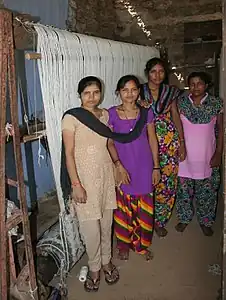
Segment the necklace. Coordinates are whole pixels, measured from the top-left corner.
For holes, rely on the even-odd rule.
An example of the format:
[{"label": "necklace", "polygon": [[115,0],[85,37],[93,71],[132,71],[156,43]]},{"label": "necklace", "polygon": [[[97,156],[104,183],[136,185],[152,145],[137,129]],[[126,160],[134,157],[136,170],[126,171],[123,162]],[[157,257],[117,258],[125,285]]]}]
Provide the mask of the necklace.
[{"label": "necklace", "polygon": [[130,131],[129,129],[130,133],[132,130],[133,132],[134,126],[132,126],[130,120],[134,120],[135,119],[136,120],[138,113],[138,109],[136,109],[136,114],[134,119],[129,119],[126,114],[126,112],[124,108],[122,108],[126,119],[130,127]]}]

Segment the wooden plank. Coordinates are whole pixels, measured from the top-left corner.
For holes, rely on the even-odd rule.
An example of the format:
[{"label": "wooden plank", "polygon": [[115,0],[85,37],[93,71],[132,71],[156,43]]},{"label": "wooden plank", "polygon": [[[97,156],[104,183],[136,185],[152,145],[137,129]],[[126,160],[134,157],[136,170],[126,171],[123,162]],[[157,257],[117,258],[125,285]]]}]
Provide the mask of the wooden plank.
[{"label": "wooden plank", "polygon": [[6,112],[6,79],[8,58],[7,57],[6,36],[5,15],[5,11],[0,11],[0,111],[1,115],[0,120],[0,264],[1,296],[1,300],[8,300],[7,279],[7,253],[6,251],[8,243],[7,242],[6,225],[5,223],[6,219],[5,210],[6,212],[5,189],[5,134]]},{"label": "wooden plank", "polygon": [[6,22],[6,26],[8,41],[7,40],[8,50],[8,84],[9,90],[10,108],[12,124],[14,127],[14,133],[13,142],[15,158],[17,180],[18,182],[18,197],[20,201],[20,207],[22,214],[22,220],[24,239],[25,245],[26,259],[28,267],[28,273],[30,285],[30,289],[34,300],[38,300],[38,294],[36,280],[34,263],[33,252],[30,234],[30,227],[29,223],[27,206],[26,195],[24,180],[23,164],[22,157],[20,139],[19,123],[18,116],[17,93],[15,61],[14,40],[12,22],[13,15],[9,12],[5,15]]}]

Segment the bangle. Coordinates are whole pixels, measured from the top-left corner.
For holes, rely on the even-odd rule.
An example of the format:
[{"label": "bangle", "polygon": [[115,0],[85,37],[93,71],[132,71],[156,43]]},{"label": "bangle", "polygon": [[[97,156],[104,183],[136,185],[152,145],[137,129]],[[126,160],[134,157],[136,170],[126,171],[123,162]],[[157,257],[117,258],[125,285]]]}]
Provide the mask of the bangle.
[{"label": "bangle", "polygon": [[160,167],[154,167],[153,170],[160,170]]},{"label": "bangle", "polygon": [[75,187],[81,185],[80,181],[74,181],[76,182],[72,182],[71,184],[72,188],[74,186]]},{"label": "bangle", "polygon": [[112,163],[116,164],[117,162],[121,162],[120,161],[119,159],[116,160]]}]

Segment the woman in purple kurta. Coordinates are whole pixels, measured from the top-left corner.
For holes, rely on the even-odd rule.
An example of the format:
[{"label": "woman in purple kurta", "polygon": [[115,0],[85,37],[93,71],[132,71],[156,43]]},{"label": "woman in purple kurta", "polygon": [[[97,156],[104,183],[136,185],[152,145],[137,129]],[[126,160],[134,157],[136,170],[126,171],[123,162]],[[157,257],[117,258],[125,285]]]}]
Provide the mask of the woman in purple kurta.
[{"label": "woman in purple kurta", "polygon": [[[158,147],[153,120],[154,116],[151,108],[148,113],[147,124],[138,138],[132,142],[127,144],[121,144],[117,142],[109,141],[108,148],[116,167],[117,178],[120,182],[120,187],[117,188],[117,208],[114,214],[114,219],[115,223],[114,227],[117,240],[117,244],[120,259],[128,259],[130,249],[140,254],[144,254],[147,260],[151,259],[151,255],[147,248],[151,245],[153,230],[153,186],[158,183],[160,176],[158,154]],[[109,125],[113,131],[120,133],[127,133],[133,129],[139,117],[139,107],[135,104],[139,95],[139,81],[135,76],[127,75],[120,79],[117,86],[117,91],[122,101],[121,105],[109,109]]]}]

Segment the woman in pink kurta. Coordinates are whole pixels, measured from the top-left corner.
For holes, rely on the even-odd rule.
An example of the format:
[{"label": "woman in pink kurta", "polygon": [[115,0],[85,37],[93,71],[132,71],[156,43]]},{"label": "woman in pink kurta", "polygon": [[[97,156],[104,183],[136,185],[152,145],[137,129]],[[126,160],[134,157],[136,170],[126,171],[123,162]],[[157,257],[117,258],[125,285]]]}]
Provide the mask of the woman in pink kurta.
[{"label": "woman in pink kurta", "polygon": [[220,179],[220,175],[219,168],[221,161],[223,145],[223,106],[222,102],[219,98],[211,96],[206,92],[208,85],[208,78],[206,74],[202,72],[194,72],[189,75],[188,81],[190,93],[181,97],[178,102],[178,106],[183,127],[187,156],[185,160],[179,164],[178,181],[178,188],[176,206],[179,222],[176,227],[176,231],[183,232],[192,219],[194,212],[194,207],[193,202],[195,202],[197,217],[204,234],[210,237],[213,233],[212,228],[215,218],[215,213],[217,202],[217,191],[219,187]]}]

